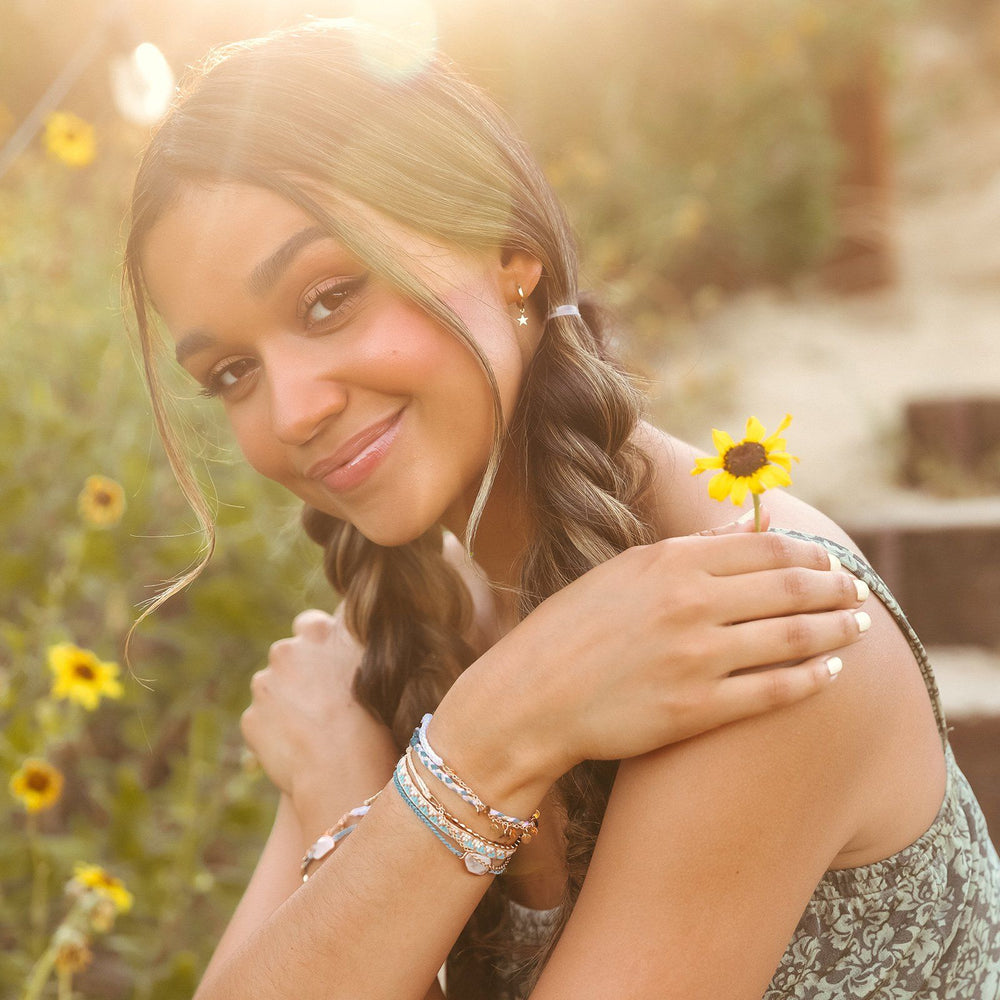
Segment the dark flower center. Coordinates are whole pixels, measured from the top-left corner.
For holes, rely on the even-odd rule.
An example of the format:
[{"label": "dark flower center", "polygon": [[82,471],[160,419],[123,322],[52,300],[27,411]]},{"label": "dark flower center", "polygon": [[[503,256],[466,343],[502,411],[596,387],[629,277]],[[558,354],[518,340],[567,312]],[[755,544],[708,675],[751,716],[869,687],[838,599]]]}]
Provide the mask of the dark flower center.
[{"label": "dark flower center", "polygon": [[96,675],[92,667],[88,664],[81,662],[79,662],[73,665],[73,672],[78,678],[86,680],[94,680]]},{"label": "dark flower center", "polygon": [[29,789],[35,792],[42,793],[46,791],[50,788],[51,783],[49,775],[42,771],[36,770],[30,772],[27,777],[26,784]]},{"label": "dark flower center", "polygon": [[744,441],[728,449],[723,460],[723,466],[725,470],[735,477],[742,478],[749,477],[768,464],[767,452],[763,445],[758,442]]},{"label": "dark flower center", "polygon": [[103,490],[97,490],[92,497],[94,504],[103,507],[110,506],[113,501],[111,494]]}]

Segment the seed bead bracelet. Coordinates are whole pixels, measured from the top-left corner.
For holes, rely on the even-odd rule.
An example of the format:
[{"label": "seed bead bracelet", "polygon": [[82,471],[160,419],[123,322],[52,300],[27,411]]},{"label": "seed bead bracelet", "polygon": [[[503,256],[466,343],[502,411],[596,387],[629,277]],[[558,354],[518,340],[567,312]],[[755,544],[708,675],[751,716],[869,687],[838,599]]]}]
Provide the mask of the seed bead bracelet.
[{"label": "seed bead bracelet", "polygon": [[527,820],[507,815],[486,805],[483,801],[443,760],[431,747],[427,734],[427,727],[433,715],[426,713],[409,741],[421,762],[434,777],[474,808],[478,815],[487,815],[492,825],[504,836],[518,836],[524,844],[537,835],[540,814],[537,809]]},{"label": "seed bead bracelet", "polygon": [[404,754],[398,762],[393,775],[393,784],[407,805],[447,849],[451,853],[463,861],[466,870],[475,875],[498,875],[503,873],[516,851],[517,844],[503,845],[469,833],[451,825],[442,816],[443,811],[433,798],[425,798],[411,778],[407,765],[407,758]]},{"label": "seed bead bracelet", "polygon": [[365,800],[363,804],[350,810],[341,817],[335,825],[324,832],[308,849],[303,857],[300,868],[301,880],[305,884],[309,879],[309,869],[312,864],[326,858],[356,827],[358,823],[367,813],[380,794],[381,790],[371,797]]},{"label": "seed bead bracelet", "polygon": [[[433,804],[434,808],[440,813],[442,820],[466,834],[483,840],[488,843],[496,843],[467,825],[463,821],[447,810],[443,803],[433,795],[426,783],[420,775],[414,763],[414,756],[415,752],[412,746],[408,746],[404,754],[408,777],[415,786],[423,799]],[[517,848],[524,839],[520,834],[516,834],[511,842],[505,844],[500,842],[500,846]]]}]

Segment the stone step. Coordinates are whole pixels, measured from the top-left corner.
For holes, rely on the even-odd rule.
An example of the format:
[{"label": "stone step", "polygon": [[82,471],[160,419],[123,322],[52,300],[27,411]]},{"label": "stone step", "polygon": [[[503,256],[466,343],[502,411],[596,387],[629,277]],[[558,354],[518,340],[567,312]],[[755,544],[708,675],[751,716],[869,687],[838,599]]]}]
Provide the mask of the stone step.
[{"label": "stone step", "polygon": [[867,512],[847,529],[888,585],[926,645],[974,645],[1000,649],[1000,497],[948,500],[902,493],[892,503]]}]

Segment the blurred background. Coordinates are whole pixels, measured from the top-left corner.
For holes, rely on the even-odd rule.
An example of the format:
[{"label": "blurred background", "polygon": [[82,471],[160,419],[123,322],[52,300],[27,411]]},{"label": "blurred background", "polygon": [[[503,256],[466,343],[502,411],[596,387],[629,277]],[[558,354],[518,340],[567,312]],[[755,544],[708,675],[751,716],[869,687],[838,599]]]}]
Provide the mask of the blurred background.
[{"label": "blurred background", "polygon": [[[155,113],[157,87],[171,82],[153,49],[136,58],[139,43],[152,43],[176,75],[210,47],[312,16],[363,16],[432,39],[513,114],[567,205],[583,246],[584,283],[615,310],[620,351],[648,386],[652,419],[706,449],[714,426],[737,435],[751,412],[771,428],[790,411],[789,448],[802,457],[793,489],[852,529],[932,648],[958,753],[1000,839],[1000,345],[1000,4],[993,0],[646,0],[588,3],[583,0],[301,3],[296,0],[74,0],[0,0],[0,719],[0,761],[11,792],[0,799],[0,985],[6,995],[152,1000],[187,998],[248,876],[274,812],[271,789],[242,753],[237,725],[251,675],[303,605],[332,606],[312,549],[296,531],[297,507],[238,465],[224,435],[196,401],[182,401],[205,481],[218,497],[219,549],[201,581],[141,625],[126,669],[123,641],[141,603],[199,556],[199,536],[158,447],[116,287],[130,178]],[[78,861],[101,866],[101,875],[74,870]]]}]

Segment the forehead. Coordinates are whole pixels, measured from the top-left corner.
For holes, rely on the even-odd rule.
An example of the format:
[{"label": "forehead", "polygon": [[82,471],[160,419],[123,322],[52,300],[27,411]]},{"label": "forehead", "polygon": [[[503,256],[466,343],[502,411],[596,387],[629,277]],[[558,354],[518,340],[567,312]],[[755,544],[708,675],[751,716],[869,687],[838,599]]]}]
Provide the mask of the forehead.
[{"label": "forehead", "polygon": [[143,274],[151,297],[158,311],[166,313],[179,293],[182,298],[195,287],[212,282],[225,286],[236,274],[244,279],[253,267],[294,234],[315,226],[315,222],[296,205],[268,190],[243,183],[189,184],[183,188],[177,201],[165,211],[147,235],[140,249]]},{"label": "forehead", "polygon": [[[174,315],[179,309],[186,313],[202,299],[242,293],[255,269],[298,234],[316,233],[317,221],[296,204],[267,189],[239,182],[191,183],[183,188],[176,203],[166,210],[150,231],[140,247],[143,274],[152,303],[170,327],[188,318]],[[471,272],[480,272],[485,262],[483,255],[470,255],[425,238],[361,203],[338,199],[338,215],[345,216],[348,224],[363,230],[394,257],[402,267],[432,287],[444,288],[467,282]],[[323,250],[348,261],[352,255],[333,237],[323,236]]]}]

